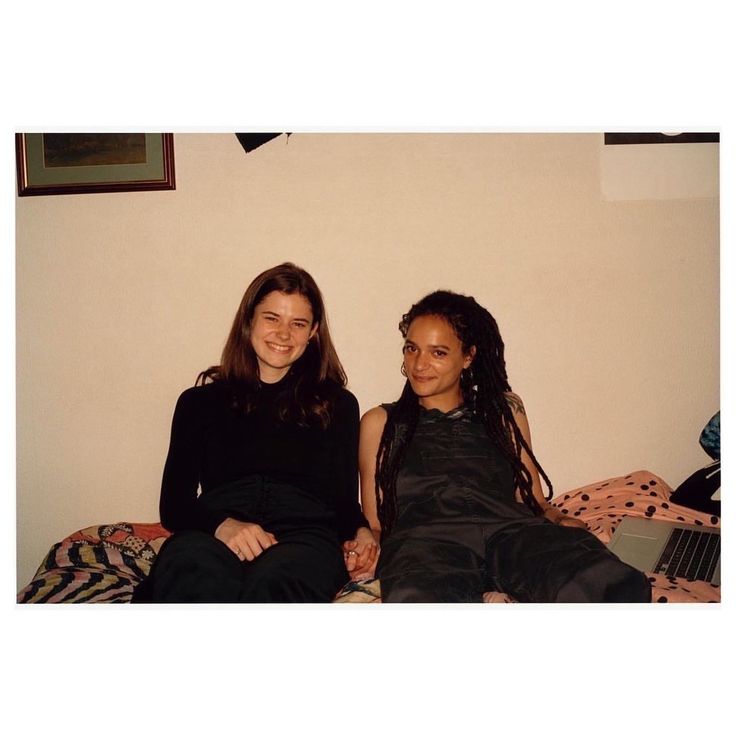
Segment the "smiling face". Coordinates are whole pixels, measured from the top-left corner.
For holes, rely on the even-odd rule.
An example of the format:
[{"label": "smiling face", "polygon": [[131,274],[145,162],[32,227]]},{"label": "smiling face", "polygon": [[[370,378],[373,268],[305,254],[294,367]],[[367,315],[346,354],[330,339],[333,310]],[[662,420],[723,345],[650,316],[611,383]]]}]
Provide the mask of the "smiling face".
[{"label": "smiling face", "polygon": [[303,354],[311,337],[315,334],[319,324],[313,322],[313,313],[310,303],[305,297],[298,293],[288,294],[278,291],[272,291],[256,306],[250,327],[250,340],[257,357],[260,379],[265,383],[275,383],[282,379],[293,365]]},{"label": "smiling face", "polygon": [[460,377],[463,370],[469,367],[475,354],[475,348],[471,347],[467,353],[464,353],[462,344],[451,325],[443,318],[433,315],[426,315],[415,318],[409,326],[404,346],[404,366],[409,381],[422,406],[427,409],[437,408],[444,412],[450,411],[461,404],[463,399],[460,383]]}]

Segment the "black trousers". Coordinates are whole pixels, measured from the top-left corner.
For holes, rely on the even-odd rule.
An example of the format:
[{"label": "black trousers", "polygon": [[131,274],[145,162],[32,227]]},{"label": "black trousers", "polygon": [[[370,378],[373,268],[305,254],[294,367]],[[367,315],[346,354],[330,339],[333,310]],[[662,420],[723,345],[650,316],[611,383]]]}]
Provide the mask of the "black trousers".
[{"label": "black trousers", "polygon": [[133,603],[197,602],[203,603],[250,602],[331,602],[348,579],[341,548],[334,527],[332,514],[314,497],[294,487],[273,483],[262,477],[253,477],[212,491],[199,499],[209,508],[228,512],[233,518],[258,523],[276,536],[278,542],[264,551],[252,561],[242,561],[223,543],[210,534],[195,530],[177,532],[163,543],[149,576],[134,590]]},{"label": "black trousers", "polygon": [[390,536],[382,546],[377,573],[381,583],[381,594],[383,602],[480,602],[484,591],[500,591],[520,602],[651,602],[651,586],[646,575],[619,560],[593,535],[584,529],[560,526],[532,515],[519,505],[521,518],[514,522],[508,521],[499,528],[485,528],[482,524],[444,525],[434,530],[427,527]]}]

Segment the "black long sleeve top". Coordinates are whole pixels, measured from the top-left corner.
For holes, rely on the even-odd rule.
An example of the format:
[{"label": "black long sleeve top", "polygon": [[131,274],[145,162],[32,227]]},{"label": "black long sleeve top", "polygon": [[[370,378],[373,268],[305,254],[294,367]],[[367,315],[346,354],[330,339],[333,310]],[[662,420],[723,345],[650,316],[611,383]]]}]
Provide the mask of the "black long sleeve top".
[{"label": "black long sleeve top", "polygon": [[197,503],[198,489],[204,494],[221,485],[252,475],[263,475],[274,481],[292,485],[312,494],[335,511],[336,527],[340,542],[353,537],[358,527],[369,526],[358,504],[358,457],[359,411],[357,399],[347,389],[340,389],[332,406],[330,426],[326,429],[316,426],[305,427],[279,420],[273,409],[273,399],[281,389],[280,384],[261,384],[255,408],[247,413],[233,406],[233,389],[222,380],[185,390],[179,398],[173,416],[170,446],[164,469],[160,501],[161,524],[171,531],[195,529],[213,533],[228,514],[208,511]]}]

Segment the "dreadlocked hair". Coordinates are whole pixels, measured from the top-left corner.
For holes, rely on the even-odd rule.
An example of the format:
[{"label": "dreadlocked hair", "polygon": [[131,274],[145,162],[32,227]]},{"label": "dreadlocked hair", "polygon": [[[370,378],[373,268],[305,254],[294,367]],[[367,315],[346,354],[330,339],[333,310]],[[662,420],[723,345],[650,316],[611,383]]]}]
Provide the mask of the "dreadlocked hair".
[{"label": "dreadlocked hair", "polygon": [[[520,431],[506,393],[511,391],[506,372],[503,341],[494,317],[473,298],[448,291],[435,291],[412,306],[399,323],[400,332],[405,339],[411,323],[419,316],[437,316],[448,322],[460,341],[465,355],[475,346],[474,362],[461,374],[460,385],[464,402],[482,422],[491,441],[497,444],[511,465],[515,482],[524,503],[538,515],[544,511],[532,493],[532,475],[521,459],[522,449],[527,452],[548,488],[547,499],[552,497],[553,491],[551,482]],[[397,516],[396,482],[418,423],[420,412],[419,400],[407,380],[398,401],[387,409],[387,419],[377,451],[375,485],[378,516],[384,537],[389,535]]]}]

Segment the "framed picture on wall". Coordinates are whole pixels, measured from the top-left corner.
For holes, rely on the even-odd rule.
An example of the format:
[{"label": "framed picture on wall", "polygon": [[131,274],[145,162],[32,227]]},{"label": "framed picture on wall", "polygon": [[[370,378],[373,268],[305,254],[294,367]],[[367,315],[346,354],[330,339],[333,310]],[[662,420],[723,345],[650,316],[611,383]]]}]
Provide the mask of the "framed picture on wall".
[{"label": "framed picture on wall", "polygon": [[168,133],[16,133],[16,154],[18,189],[19,196],[91,193],[100,192],[124,192],[148,190],[175,190],[173,134]]}]

